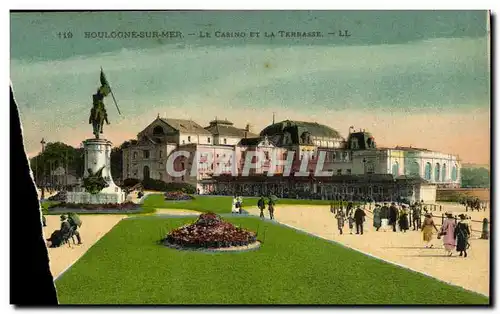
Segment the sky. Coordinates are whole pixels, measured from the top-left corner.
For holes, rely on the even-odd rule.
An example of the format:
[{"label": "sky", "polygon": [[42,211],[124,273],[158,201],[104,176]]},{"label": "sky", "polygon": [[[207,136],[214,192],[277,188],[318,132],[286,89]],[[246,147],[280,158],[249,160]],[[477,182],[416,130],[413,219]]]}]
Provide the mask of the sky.
[{"label": "sky", "polygon": [[[157,117],[192,119],[203,126],[216,117],[228,119],[243,128],[248,122],[256,133],[272,122],[273,112],[277,121],[289,119],[318,122],[332,127],[346,137],[350,126],[365,129],[373,134],[379,146],[414,146],[460,155],[463,162],[489,165],[490,161],[490,87],[489,38],[486,11],[188,11],[163,12],[93,12],[11,13],[11,44],[10,77],[21,114],[26,149],[29,155],[38,154],[42,137],[49,142],[60,141],[76,146],[93,135],[88,120],[92,97],[99,84],[99,71],[102,66],[109,80],[122,114],[118,114],[110,96],[105,101],[111,125],[105,125],[104,136],[116,145],[132,138]],[[87,32],[173,31],[182,33],[182,38],[93,39],[84,37]],[[280,38],[279,31],[321,32],[322,38]],[[245,38],[215,38],[215,32],[245,32]],[[212,34],[210,38],[199,38],[199,32]],[[69,33],[72,38],[60,38],[59,33]],[[259,37],[250,37],[250,33],[259,32]],[[339,37],[338,32],[351,34]]]}]

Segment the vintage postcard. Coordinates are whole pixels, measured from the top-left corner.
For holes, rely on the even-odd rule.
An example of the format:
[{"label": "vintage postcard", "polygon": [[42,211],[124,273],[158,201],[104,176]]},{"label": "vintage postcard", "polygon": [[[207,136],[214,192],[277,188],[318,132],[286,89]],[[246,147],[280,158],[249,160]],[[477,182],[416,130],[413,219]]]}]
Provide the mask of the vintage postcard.
[{"label": "vintage postcard", "polygon": [[22,126],[23,143],[40,203],[44,243],[59,304],[262,305],[296,304],[301,305],[490,305],[490,94],[490,11],[428,11],[162,11],[10,12],[10,79]]}]

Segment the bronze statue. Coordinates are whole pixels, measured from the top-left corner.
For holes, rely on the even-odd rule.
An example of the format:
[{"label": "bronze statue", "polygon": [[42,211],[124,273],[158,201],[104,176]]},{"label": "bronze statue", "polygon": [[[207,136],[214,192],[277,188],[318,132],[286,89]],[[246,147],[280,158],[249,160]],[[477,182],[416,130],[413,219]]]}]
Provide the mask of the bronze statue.
[{"label": "bronze statue", "polygon": [[105,106],[103,101],[105,97],[111,94],[116,105],[119,113],[120,112],[110,86],[101,67],[100,79],[101,85],[93,96],[93,106],[90,113],[89,120],[89,124],[92,124],[94,137],[98,139],[99,135],[103,133],[103,128],[104,122],[109,123]]}]

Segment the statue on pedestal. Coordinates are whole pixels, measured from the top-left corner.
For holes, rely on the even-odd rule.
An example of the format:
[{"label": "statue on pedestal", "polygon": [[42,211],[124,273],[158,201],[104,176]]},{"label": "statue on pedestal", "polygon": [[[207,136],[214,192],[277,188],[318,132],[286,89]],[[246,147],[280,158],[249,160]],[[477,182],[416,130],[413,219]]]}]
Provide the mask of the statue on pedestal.
[{"label": "statue on pedestal", "polygon": [[103,101],[105,97],[111,94],[116,105],[119,113],[120,112],[110,86],[101,67],[100,79],[101,85],[98,89],[96,94],[93,95],[93,106],[90,113],[89,120],[89,124],[92,124],[93,129],[93,133],[96,139],[99,139],[99,134],[103,134],[103,127],[104,123],[109,124],[108,118],[105,106]]}]

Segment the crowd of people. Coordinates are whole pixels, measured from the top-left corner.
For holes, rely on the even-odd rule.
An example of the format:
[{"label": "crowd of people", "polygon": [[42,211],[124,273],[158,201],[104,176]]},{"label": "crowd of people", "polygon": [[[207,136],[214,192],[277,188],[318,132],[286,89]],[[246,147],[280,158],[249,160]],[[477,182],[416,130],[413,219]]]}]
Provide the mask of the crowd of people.
[{"label": "crowd of people", "polygon": [[[425,248],[432,248],[433,235],[436,234],[438,239],[442,239],[444,248],[448,256],[452,256],[454,248],[459,254],[459,256],[467,257],[467,250],[470,246],[469,240],[471,233],[471,227],[467,220],[469,217],[464,214],[458,215],[459,221],[449,212],[445,213],[446,218],[440,228],[434,223],[433,216],[427,209],[422,202],[416,202],[409,206],[402,203],[399,207],[393,202],[389,205],[387,202],[382,204],[376,204],[373,210],[373,226],[375,231],[392,229],[393,232],[407,232],[412,226],[414,231],[421,231],[423,240],[425,244]],[[339,233],[343,235],[343,231],[346,221],[351,235],[355,224],[356,228],[356,234],[363,235],[363,225],[366,215],[361,206],[357,206],[355,210],[352,202],[348,202],[347,206],[331,204],[330,210],[335,216]],[[420,220],[423,215],[423,221]]]}]

